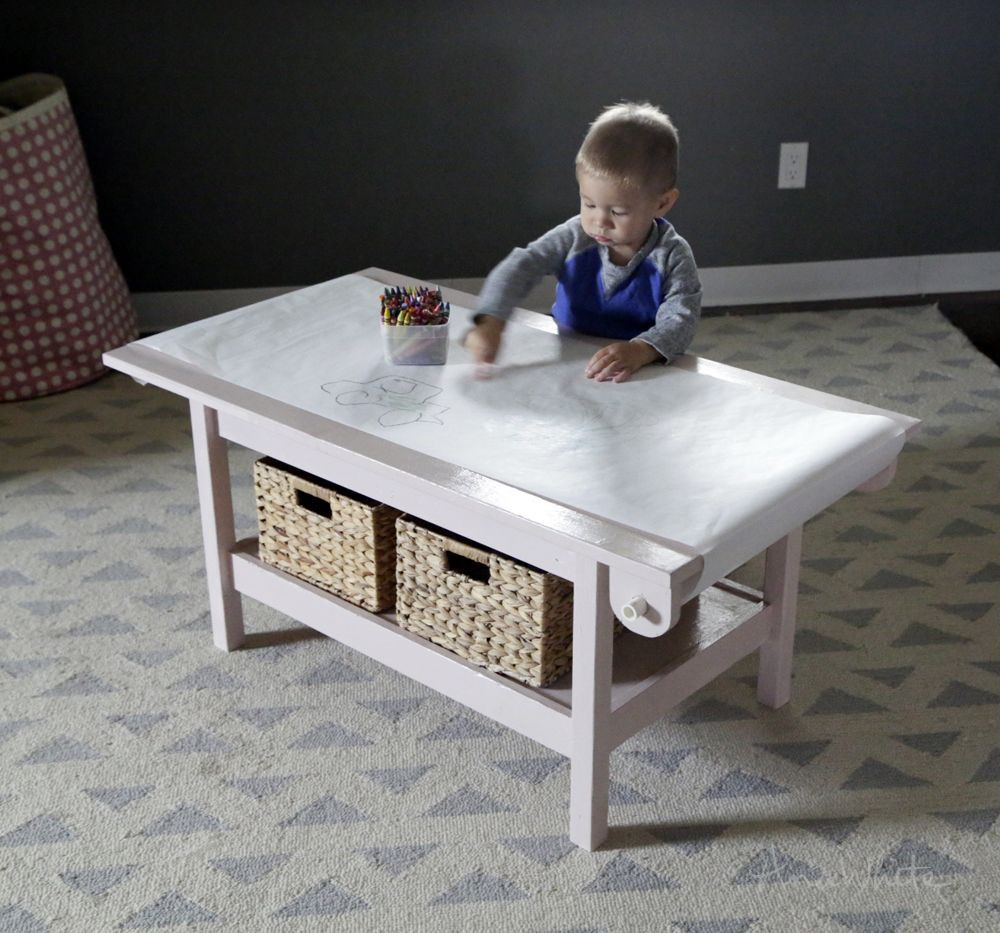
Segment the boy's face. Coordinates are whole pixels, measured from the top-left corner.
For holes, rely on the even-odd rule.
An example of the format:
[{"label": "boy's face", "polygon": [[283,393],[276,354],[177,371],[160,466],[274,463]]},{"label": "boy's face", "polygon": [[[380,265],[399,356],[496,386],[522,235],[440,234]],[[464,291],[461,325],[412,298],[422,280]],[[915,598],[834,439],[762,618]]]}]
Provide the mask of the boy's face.
[{"label": "boy's face", "polygon": [[612,260],[620,264],[626,264],[645,242],[654,219],[662,216],[672,207],[678,196],[677,188],[656,195],[622,186],[612,181],[596,178],[582,171],[578,175],[581,205],[581,220],[584,232],[599,243],[608,247]]}]

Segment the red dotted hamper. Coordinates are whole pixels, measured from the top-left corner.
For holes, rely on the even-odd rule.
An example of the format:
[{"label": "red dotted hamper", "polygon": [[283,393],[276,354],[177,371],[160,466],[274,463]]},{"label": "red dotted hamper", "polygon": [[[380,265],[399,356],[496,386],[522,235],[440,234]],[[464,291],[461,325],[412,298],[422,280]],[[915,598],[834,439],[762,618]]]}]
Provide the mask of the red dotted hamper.
[{"label": "red dotted hamper", "polygon": [[62,80],[50,75],[29,74],[0,83],[0,400],[13,402],[79,386],[104,374],[101,353],[137,338],[137,318],[123,277],[99,223],[95,195],[72,110]]}]

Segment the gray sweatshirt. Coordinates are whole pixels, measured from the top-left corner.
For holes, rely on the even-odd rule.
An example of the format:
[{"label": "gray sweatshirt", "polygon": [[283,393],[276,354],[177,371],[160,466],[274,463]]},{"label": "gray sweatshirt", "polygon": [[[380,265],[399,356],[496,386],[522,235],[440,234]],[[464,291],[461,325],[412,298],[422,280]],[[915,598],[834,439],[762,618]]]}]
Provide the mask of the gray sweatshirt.
[{"label": "gray sweatshirt", "polygon": [[612,263],[606,246],[597,243],[584,232],[577,215],[522,248],[515,248],[488,276],[479,295],[479,310],[507,320],[515,307],[546,274],[559,278],[553,315],[560,326],[583,333],[623,340],[640,340],[654,347],[668,363],[685,352],[693,337],[700,317],[701,289],[694,257],[688,244],[665,219],[656,219],[644,244],[625,267]]}]

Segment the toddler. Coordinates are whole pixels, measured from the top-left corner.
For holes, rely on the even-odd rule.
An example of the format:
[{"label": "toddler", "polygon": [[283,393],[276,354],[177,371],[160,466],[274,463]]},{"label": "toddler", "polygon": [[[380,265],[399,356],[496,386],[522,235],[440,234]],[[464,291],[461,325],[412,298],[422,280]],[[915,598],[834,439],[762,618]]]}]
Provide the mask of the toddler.
[{"label": "toddler", "polygon": [[686,351],[700,317],[701,288],[691,248],[664,217],[677,200],[678,134],[668,116],[649,103],[623,103],[607,108],[592,124],[575,159],[580,198],[580,213],[522,248],[517,248],[489,273],[480,294],[478,319],[465,344],[480,363],[492,363],[497,355],[505,322],[512,310],[547,273],[559,277],[553,314],[560,327],[615,340],[594,354],[585,369],[588,379],[622,382],[647,363],[671,361]]}]

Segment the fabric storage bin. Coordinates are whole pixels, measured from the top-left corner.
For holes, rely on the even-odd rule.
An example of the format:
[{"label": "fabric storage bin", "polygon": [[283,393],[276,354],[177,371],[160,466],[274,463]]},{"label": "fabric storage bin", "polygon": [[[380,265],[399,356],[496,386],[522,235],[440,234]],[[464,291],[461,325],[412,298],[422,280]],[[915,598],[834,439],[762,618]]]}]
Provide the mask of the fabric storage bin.
[{"label": "fabric storage bin", "polygon": [[470,662],[536,687],[558,679],[571,668],[572,614],[572,583],[489,550],[434,527],[402,515],[396,522],[397,582],[396,614],[399,626],[447,649]]},{"label": "fabric storage bin", "polygon": [[268,564],[296,576],[373,612],[382,612],[392,608],[395,598],[395,521],[400,511],[268,458],[262,458],[253,465],[259,527],[258,557]]},{"label": "fabric storage bin", "polygon": [[0,83],[0,401],[14,401],[33,398],[83,385],[106,372],[101,355],[138,337],[137,318],[126,283],[99,221],[94,188],[67,92],[60,78],[44,74],[27,74]]}]

